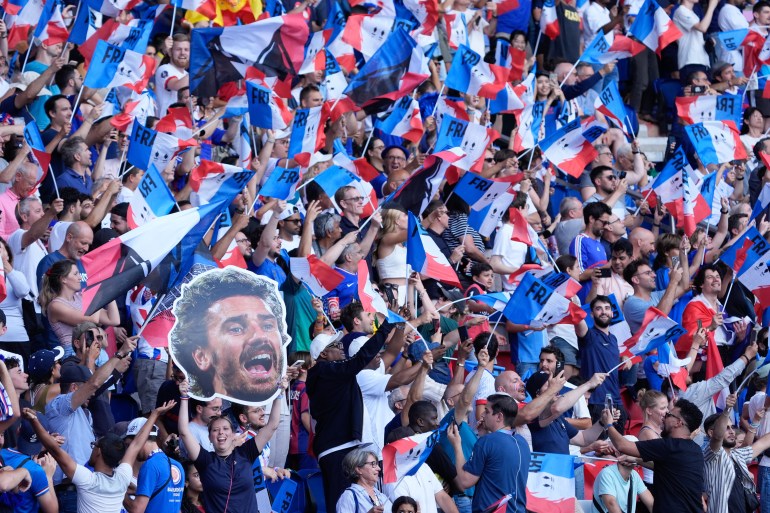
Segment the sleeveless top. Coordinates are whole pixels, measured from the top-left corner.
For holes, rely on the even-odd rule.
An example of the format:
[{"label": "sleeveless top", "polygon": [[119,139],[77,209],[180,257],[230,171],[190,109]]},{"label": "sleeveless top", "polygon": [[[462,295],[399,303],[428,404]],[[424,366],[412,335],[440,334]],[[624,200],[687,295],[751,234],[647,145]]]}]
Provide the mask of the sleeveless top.
[{"label": "sleeveless top", "polygon": [[65,351],[65,353],[72,353],[72,334],[74,326],[61,321],[51,322],[50,319],[50,305],[54,302],[60,302],[79,312],[82,312],[82,297],[80,293],[76,293],[72,301],[59,297],[53,299],[46,309],[46,313],[48,317],[51,328],[59,340]]},{"label": "sleeveless top", "polygon": [[397,244],[389,255],[383,258],[378,258],[376,265],[379,273],[380,279],[396,279],[401,278],[406,279],[406,247],[401,244]]},{"label": "sleeveless top", "polygon": [[[648,484],[654,484],[654,471],[645,467],[642,467],[643,475],[643,481]],[[652,428],[648,426],[642,426],[640,432],[645,429],[649,429],[652,430]]]}]

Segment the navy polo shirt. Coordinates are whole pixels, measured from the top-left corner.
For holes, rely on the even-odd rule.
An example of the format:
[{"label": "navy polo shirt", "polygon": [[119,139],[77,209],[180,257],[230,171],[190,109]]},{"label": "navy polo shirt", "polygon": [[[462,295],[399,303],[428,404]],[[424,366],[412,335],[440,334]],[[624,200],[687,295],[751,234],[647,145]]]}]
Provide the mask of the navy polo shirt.
[{"label": "navy polo shirt", "polygon": [[[581,365],[580,374],[583,379],[588,380],[594,374],[598,372],[605,373],[620,363],[620,355],[616,337],[610,333],[605,333],[593,326],[584,337],[579,337],[578,341],[581,353]],[[604,404],[606,394],[611,394],[615,404],[620,402],[618,370],[616,369],[611,372],[602,384],[594,390],[588,401],[589,404]]]}]

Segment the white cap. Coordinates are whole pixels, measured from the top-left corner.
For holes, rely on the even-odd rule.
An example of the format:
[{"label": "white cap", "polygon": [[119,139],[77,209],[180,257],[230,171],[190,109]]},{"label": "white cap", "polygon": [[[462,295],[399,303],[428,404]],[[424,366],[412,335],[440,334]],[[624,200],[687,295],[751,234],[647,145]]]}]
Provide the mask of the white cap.
[{"label": "white cap", "polygon": [[[40,74],[32,71],[28,71],[16,76],[14,82],[10,84],[9,88],[17,88],[22,91],[25,91],[28,86],[37,78],[38,78]],[[52,92],[44,86],[38,94],[38,96],[43,95],[47,96],[51,96]]]},{"label": "white cap", "polygon": [[331,344],[340,340],[344,336],[341,330],[334,335],[323,333],[319,334],[312,340],[310,348],[310,354],[313,359],[317,359],[322,352]]},{"label": "white cap", "polygon": [[313,154],[309,162],[308,167],[309,168],[317,164],[322,162],[326,162],[332,159],[334,155],[328,154],[324,154],[319,151]]},{"label": "white cap", "polygon": [[350,345],[348,349],[348,353],[351,358],[356,355],[361,348],[370,338],[365,336],[360,336],[353,340]]},{"label": "white cap", "polygon": [[[147,422],[147,418],[141,417],[140,418],[136,418],[129,423],[127,430],[123,438],[130,436],[136,436],[145,424]],[[151,430],[149,436],[157,437],[159,432],[158,427],[154,425]]]}]

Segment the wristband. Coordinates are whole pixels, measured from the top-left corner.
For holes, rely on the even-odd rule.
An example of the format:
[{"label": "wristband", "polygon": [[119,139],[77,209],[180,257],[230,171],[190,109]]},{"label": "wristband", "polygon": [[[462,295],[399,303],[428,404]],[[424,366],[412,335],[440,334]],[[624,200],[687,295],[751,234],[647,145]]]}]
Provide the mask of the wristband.
[{"label": "wristband", "polygon": [[729,210],[724,210],[720,209],[720,213],[723,215],[728,214]]},{"label": "wristband", "polygon": [[660,227],[660,223],[653,223],[653,226],[656,227]]},{"label": "wristband", "polygon": [[744,354],[743,354],[738,358],[746,358],[746,364],[747,366],[750,362],[750,359]]},{"label": "wristband", "polygon": [[757,429],[756,428],[752,429],[753,428],[748,428],[747,431],[753,434],[756,434],[757,433]]},{"label": "wristband", "polygon": [[750,427],[754,428],[756,430],[758,428],[760,423],[758,422],[751,422],[750,425]]},{"label": "wristband", "polygon": [[181,395],[180,400],[189,400],[189,396],[185,395],[186,396],[182,396]]},{"label": "wristband", "polygon": [[465,366],[465,362],[463,362],[457,361],[456,363],[457,367],[459,367],[464,368]]},{"label": "wristband", "polygon": [[121,354],[120,352],[116,352],[115,355],[116,358],[121,359],[121,360],[126,358],[129,355],[127,354]]}]

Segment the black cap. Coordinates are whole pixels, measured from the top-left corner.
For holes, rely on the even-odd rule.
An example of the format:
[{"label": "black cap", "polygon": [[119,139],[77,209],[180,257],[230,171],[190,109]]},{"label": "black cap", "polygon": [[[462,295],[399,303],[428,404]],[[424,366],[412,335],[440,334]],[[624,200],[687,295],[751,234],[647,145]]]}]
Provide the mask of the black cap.
[{"label": "black cap", "polygon": [[60,382],[61,384],[84,383],[90,379],[91,375],[91,371],[87,367],[70,362],[63,364],[60,373],[61,373]]},{"label": "black cap", "polygon": [[530,397],[534,399],[538,394],[543,385],[549,380],[551,376],[548,372],[541,371],[532,375],[528,380],[526,384],[525,388]]}]

